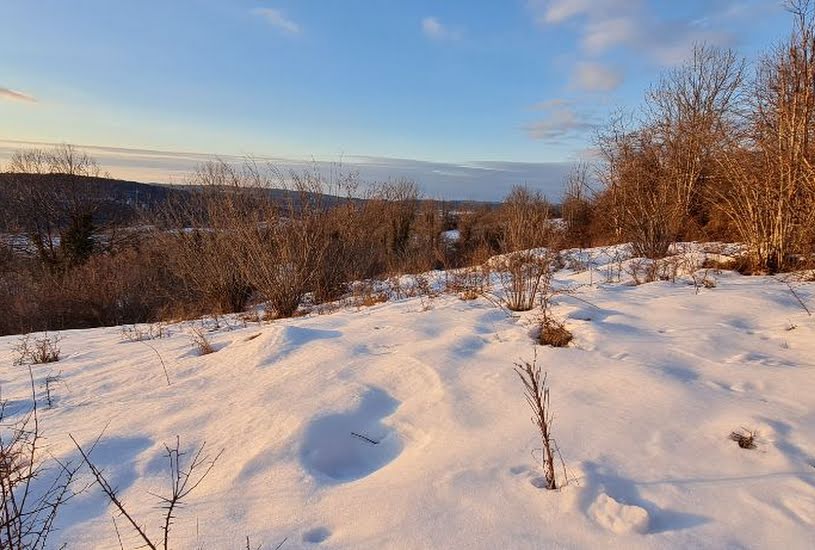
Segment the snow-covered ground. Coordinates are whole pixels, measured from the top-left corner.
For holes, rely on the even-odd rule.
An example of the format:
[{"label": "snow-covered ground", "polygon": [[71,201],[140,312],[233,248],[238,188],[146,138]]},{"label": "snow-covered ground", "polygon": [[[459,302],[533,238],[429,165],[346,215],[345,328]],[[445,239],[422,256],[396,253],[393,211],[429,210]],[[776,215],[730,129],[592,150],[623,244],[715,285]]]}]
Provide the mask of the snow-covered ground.
[{"label": "snow-covered ground", "polygon": [[[173,531],[176,548],[242,548],[248,535],[254,546],[327,549],[388,548],[812,548],[815,543],[815,319],[807,315],[785,283],[769,277],[745,277],[731,272],[709,273],[712,283],[698,289],[683,278],[634,286],[612,273],[619,261],[598,250],[573,254],[593,269],[577,273],[566,268],[555,275],[559,286],[582,285],[572,294],[557,297],[555,310],[575,336],[570,348],[537,348],[537,361],[549,373],[555,435],[572,480],[558,492],[541,489],[539,442],[512,362],[533,359],[534,312],[512,317],[486,300],[461,301],[454,295],[396,300],[365,308],[342,308],[330,314],[220,328],[208,334],[217,351],[200,357],[190,344],[189,323],[167,327],[170,336],[143,343],[123,341],[120,328],[64,331],[61,362],[33,367],[38,386],[49,373],[62,375],[54,387],[55,407],[41,410],[40,420],[51,453],[62,458],[75,454],[68,433],[87,446],[104,430],[104,436],[91,455],[148,532],[158,539],[161,513],[151,493],[166,494],[168,483],[164,445],[180,435],[182,447],[193,450],[205,442],[212,453],[224,450],[215,467],[180,512]],[[69,548],[119,548],[111,518],[114,510],[94,486],[64,506],[52,543],[69,542]],[[3,396],[23,409],[28,390],[27,369],[10,365],[16,337],[0,338]],[[727,436],[741,427],[758,430],[757,450],[742,450]],[[815,283],[796,285],[797,295],[815,307]],[[120,517],[117,522],[126,549],[139,542]],[[171,382],[168,386],[156,352],[164,359]]]}]

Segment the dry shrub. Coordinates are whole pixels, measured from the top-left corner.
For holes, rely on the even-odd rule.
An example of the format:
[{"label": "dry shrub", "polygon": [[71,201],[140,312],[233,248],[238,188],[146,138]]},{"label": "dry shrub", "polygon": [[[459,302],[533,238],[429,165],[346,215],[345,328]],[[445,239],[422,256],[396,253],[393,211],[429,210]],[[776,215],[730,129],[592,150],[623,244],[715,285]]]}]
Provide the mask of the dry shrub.
[{"label": "dry shrub", "polygon": [[593,240],[593,221],[595,208],[591,195],[591,190],[589,184],[589,167],[586,163],[582,162],[574,166],[567,179],[563,202],[561,208],[566,230],[565,235],[567,246],[586,248],[591,247]]},{"label": "dry shrub", "polygon": [[169,332],[164,323],[153,323],[145,325],[133,325],[131,326],[123,325],[121,329],[121,336],[123,340],[130,342],[138,342],[164,338],[169,336]]},{"label": "dry shrub", "polygon": [[352,298],[353,305],[358,308],[363,307],[369,307],[389,301],[389,294],[383,290],[379,290],[374,282],[370,281],[363,281],[353,285]]},{"label": "dry shrub", "polygon": [[215,352],[216,350],[212,345],[203,329],[199,328],[193,328],[190,337],[193,345],[200,355],[207,355]]},{"label": "dry shrub", "polygon": [[240,268],[241,252],[238,239],[242,227],[260,200],[250,186],[256,182],[258,173],[254,164],[250,163],[237,167],[222,161],[201,164],[190,179],[189,195],[182,200],[170,201],[158,218],[162,229],[153,236],[167,255],[168,266],[172,273],[182,281],[190,293],[196,296],[206,312],[217,313],[230,313],[243,311],[253,290]]},{"label": "dry shrub", "polygon": [[457,294],[461,300],[467,301],[476,299],[489,290],[490,282],[490,272],[487,265],[459,269],[446,272],[445,290],[450,293]]},{"label": "dry shrub", "polygon": [[42,364],[56,362],[60,360],[60,351],[59,343],[62,339],[58,334],[50,336],[46,333],[40,337],[32,337],[29,333],[22,336],[12,350],[15,355],[14,364],[19,365]]},{"label": "dry shrub", "polygon": [[494,266],[496,272],[503,291],[501,298],[502,303],[511,311],[529,311],[535,306],[539,291],[548,286],[551,275],[551,263],[552,257],[550,253],[519,252],[509,254],[497,259]]},{"label": "dry shrub", "polygon": [[539,344],[554,347],[566,347],[572,341],[573,336],[563,323],[550,318],[541,323],[539,335]]},{"label": "dry shrub", "polygon": [[755,441],[757,437],[757,432],[754,430],[749,430],[745,428],[742,428],[738,430],[730,433],[729,439],[737,443],[740,448],[751,450],[756,448]]},{"label": "dry shrub", "polygon": [[717,187],[717,203],[721,211],[733,223],[740,240],[746,244],[750,255],[757,268],[773,273],[793,267],[795,253],[811,254],[815,221],[815,150],[811,139],[815,123],[815,21],[814,4],[807,0],[792,0],[786,3],[794,18],[793,32],[789,38],[760,60],[756,77],[751,87],[747,113],[750,123],[745,139],[722,152],[717,160],[730,185]]}]

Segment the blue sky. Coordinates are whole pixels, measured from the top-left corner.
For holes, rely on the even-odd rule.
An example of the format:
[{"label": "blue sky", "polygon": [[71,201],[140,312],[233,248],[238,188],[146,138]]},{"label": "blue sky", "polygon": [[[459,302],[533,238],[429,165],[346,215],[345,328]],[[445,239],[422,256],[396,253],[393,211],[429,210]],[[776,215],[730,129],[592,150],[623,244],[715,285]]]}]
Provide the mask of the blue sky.
[{"label": "blue sky", "polygon": [[[467,1],[345,0],[144,0],[125,2],[106,0],[0,0],[0,155],[24,142],[65,143],[138,151],[127,154],[96,150],[113,175],[165,181],[189,168],[189,158],[200,154],[253,155],[297,162],[307,159],[379,165],[393,161],[393,177],[399,177],[407,161],[417,161],[410,173],[430,194],[495,199],[513,183],[529,183],[554,193],[566,164],[582,156],[591,145],[592,130],[615,108],[635,105],[659,71],[680,61],[695,40],[729,46],[750,57],[784,35],[790,21],[777,0],[471,0]],[[148,162],[149,151],[192,153],[175,157],[163,153]]]}]

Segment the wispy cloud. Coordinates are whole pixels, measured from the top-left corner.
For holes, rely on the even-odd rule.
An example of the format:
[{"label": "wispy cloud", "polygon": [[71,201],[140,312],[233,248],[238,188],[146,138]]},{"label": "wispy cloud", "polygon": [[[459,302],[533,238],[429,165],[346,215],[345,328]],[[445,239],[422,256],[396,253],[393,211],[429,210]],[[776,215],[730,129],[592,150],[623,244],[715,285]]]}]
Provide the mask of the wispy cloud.
[{"label": "wispy cloud", "polygon": [[536,20],[542,26],[569,24],[578,34],[579,44],[585,53],[592,56],[598,56],[618,47],[624,47],[635,53],[644,55],[653,62],[665,65],[675,64],[683,60],[694,42],[705,42],[724,45],[730,44],[734,38],[733,34],[722,25],[710,25],[714,21],[730,20],[743,14],[743,10],[736,9],[738,2],[726,4],[722,10],[723,1],[706,3],[703,14],[670,19],[665,18],[653,3],[642,0],[529,0],[529,5]]},{"label": "wispy cloud", "polygon": [[572,86],[583,91],[596,92],[607,92],[612,91],[618,87],[623,81],[623,75],[618,71],[599,63],[591,62],[583,62],[576,65],[572,78]]},{"label": "wispy cloud", "polygon": [[36,98],[28,94],[19,91],[4,87],[0,86],[0,99],[23,102],[36,103],[39,101]]},{"label": "wispy cloud", "polygon": [[290,34],[299,34],[301,31],[301,27],[295,22],[284,15],[280,10],[272,8],[257,8],[251,11],[256,15],[263,18],[268,23],[278,29]]},{"label": "wispy cloud", "polygon": [[462,30],[458,28],[453,28],[441,22],[438,18],[431,16],[424,18],[421,22],[421,27],[424,34],[428,37],[435,40],[459,40],[463,34]]},{"label": "wispy cloud", "polygon": [[597,124],[588,114],[576,111],[570,103],[562,100],[551,100],[536,105],[535,109],[545,111],[545,118],[524,127],[530,138],[547,142],[554,143],[580,137],[597,127]]},{"label": "wispy cloud", "polygon": [[532,105],[531,108],[532,110],[541,111],[545,111],[554,108],[567,106],[571,104],[571,101],[563,98],[555,98],[543,101],[542,101]]}]

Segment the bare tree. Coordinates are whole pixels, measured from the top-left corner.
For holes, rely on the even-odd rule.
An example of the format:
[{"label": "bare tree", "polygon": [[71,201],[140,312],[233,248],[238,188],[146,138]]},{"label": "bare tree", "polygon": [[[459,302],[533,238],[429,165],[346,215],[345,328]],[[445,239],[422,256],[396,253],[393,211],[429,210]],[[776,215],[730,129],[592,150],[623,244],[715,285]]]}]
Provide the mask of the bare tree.
[{"label": "bare tree", "polygon": [[729,185],[718,190],[717,197],[721,210],[729,217],[740,237],[746,244],[757,269],[775,272],[790,267],[792,252],[801,252],[811,245],[815,218],[815,152],[811,137],[815,129],[815,11],[810,0],[791,0],[786,5],[794,17],[794,27],[790,38],[761,60],[751,95],[748,136],[742,146],[729,148],[719,156],[720,165],[729,179]]},{"label": "bare tree", "polygon": [[656,86],[652,87],[646,97],[646,117],[664,158],[666,189],[686,220],[702,208],[705,187],[710,184],[715,155],[729,143],[738,143],[743,135],[740,115],[744,106],[744,89],[745,61],[737,56],[732,50],[722,49],[702,43],[694,46],[688,61],[664,73]]}]

